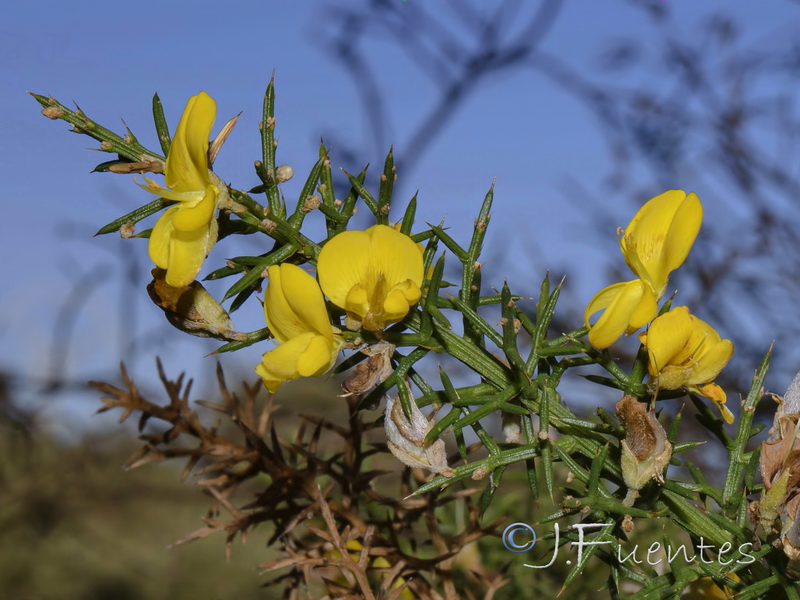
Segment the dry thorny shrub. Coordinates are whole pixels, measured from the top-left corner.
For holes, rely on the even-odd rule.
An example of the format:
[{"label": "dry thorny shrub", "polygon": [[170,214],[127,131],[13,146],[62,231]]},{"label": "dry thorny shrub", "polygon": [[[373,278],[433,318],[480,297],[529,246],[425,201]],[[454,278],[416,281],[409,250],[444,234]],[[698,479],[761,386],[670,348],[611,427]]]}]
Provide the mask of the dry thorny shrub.
[{"label": "dry thorny shrub", "polygon": [[[182,477],[192,476],[212,501],[202,527],[178,541],[178,545],[224,531],[227,536],[226,554],[229,559],[232,543],[238,534],[244,542],[249,531],[261,523],[272,526],[267,546],[277,546],[283,555],[258,566],[265,573],[277,573],[265,586],[282,586],[284,598],[312,597],[313,590],[325,589],[326,598],[392,599],[409,597],[408,587],[419,599],[457,599],[456,582],[467,583],[465,597],[490,599],[508,581],[500,574],[460,559],[459,553],[483,536],[496,534],[500,521],[481,526],[478,507],[470,500],[476,489],[465,489],[454,493],[409,496],[416,487],[433,476],[418,469],[400,468],[380,435],[371,440],[370,431],[383,428],[380,423],[366,421],[357,407],[359,396],[347,397],[348,415],[346,427],[312,415],[297,415],[297,428],[292,440],[281,436],[287,427],[276,428],[274,399],[259,399],[262,385],[242,385],[243,400],[226,386],[222,367],[217,367],[220,403],[198,400],[194,403],[221,413],[223,421],[207,427],[189,403],[192,381],[184,382],[184,374],[171,381],[158,361],[158,371],[169,401],[164,406],[144,398],[122,364],[122,388],[103,382],[90,383],[104,394],[99,412],[122,408],[121,423],[134,413],[140,413],[138,428],[144,444],[125,464],[129,469],[174,458],[187,458]],[[458,526],[438,518],[436,509],[451,503],[464,503],[466,519]],[[147,425],[152,419],[166,423],[168,428],[157,434]],[[374,468],[385,460],[388,470]],[[438,511],[446,517],[454,511]],[[332,443],[323,442],[332,435]]]}]

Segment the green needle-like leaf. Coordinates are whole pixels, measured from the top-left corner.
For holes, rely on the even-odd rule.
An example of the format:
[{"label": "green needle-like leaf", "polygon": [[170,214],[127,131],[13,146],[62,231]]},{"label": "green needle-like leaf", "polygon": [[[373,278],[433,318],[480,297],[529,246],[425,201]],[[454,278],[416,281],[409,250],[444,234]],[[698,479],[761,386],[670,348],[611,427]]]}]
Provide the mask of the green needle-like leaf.
[{"label": "green needle-like leaf", "polygon": [[276,146],[274,134],[275,126],[275,100],[274,73],[265,92],[263,103],[262,120],[260,124],[262,152],[262,164],[264,168],[264,174],[262,180],[266,186],[266,191],[270,216],[281,218],[285,218],[285,207],[281,200],[277,186],[276,169]]},{"label": "green needle-like leaf", "polygon": [[171,137],[164,113],[161,101],[157,93],[153,95],[152,104],[152,109],[156,132],[158,136],[159,142],[164,156],[168,156],[169,151],[171,144]]},{"label": "green needle-like leaf", "polygon": [[343,170],[344,173],[350,182],[352,187],[360,198],[361,198],[376,218],[377,222],[385,224],[388,220],[386,215],[382,215],[377,201],[366,188],[363,183],[363,180],[356,176],[354,176]]},{"label": "green needle-like leaf", "polygon": [[245,339],[229,342],[216,349],[212,354],[218,354],[235,351],[270,338],[271,334],[268,328],[264,328],[259,330],[247,333]]},{"label": "green needle-like leaf", "polygon": [[[296,231],[299,231],[305,217],[309,213],[311,209],[308,204],[312,197],[320,176],[325,160],[321,157],[312,168],[299,196],[298,202],[294,212],[287,220],[288,224]],[[322,201],[318,199],[318,205]]]},{"label": "green needle-like leaf", "polygon": [[119,230],[122,226],[130,223],[134,224],[170,205],[174,204],[174,202],[159,198],[109,223],[98,230],[95,236],[114,232]]},{"label": "green needle-like leaf", "polygon": [[771,357],[771,347],[757,369],[747,396],[742,403],[736,436],[733,440],[729,440],[726,445],[730,450],[730,456],[723,491],[723,507],[729,516],[735,514],[739,501],[743,473],[749,461],[745,454],[745,449],[751,434],[751,427],[756,408],[763,394],[763,383],[768,370]]},{"label": "green needle-like leaf", "polygon": [[416,213],[417,203],[417,194],[416,192],[409,202],[405,211],[401,224],[400,231],[407,235],[411,235]]},{"label": "green needle-like leaf", "polygon": [[385,160],[383,172],[380,177],[379,195],[377,205],[379,214],[376,215],[379,224],[387,224],[391,205],[394,183],[397,178],[392,149],[391,147]]}]

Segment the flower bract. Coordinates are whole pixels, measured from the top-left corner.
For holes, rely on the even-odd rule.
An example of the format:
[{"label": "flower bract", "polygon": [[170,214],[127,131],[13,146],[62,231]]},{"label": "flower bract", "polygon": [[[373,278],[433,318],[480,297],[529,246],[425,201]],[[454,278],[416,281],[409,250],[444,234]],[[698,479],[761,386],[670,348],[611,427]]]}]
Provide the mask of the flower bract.
[{"label": "flower bract", "polygon": [[648,369],[651,376],[651,387],[672,390],[684,387],[690,391],[711,399],[719,408],[726,422],[733,423],[733,414],[725,407],[726,397],[724,390],[713,381],[731,358],[734,348],[730,340],[722,338],[710,325],[690,314],[687,307],[681,305],[654,319],[647,332],[640,334],[639,339],[648,351]]},{"label": "flower bract", "polygon": [[174,287],[188,286],[197,276],[207,255],[217,239],[217,224],[214,213],[220,198],[226,194],[225,186],[209,169],[208,151],[210,134],[216,114],[216,103],[207,93],[201,92],[188,100],[172,141],[164,170],[166,186],[160,186],[146,177],[147,185],[141,185],[144,189],[161,197],[179,203],[167,209],[157,222],[151,233],[149,243],[149,255],[155,264],[166,271],[165,283]]},{"label": "flower bract", "polygon": [[[588,341],[598,348],[605,348],[611,345],[623,334],[631,334],[652,320],[657,315],[657,304],[666,290],[669,274],[684,262],[701,226],[703,211],[699,198],[693,193],[688,194],[680,190],[671,190],[649,200],[637,213],[626,228],[621,233],[619,243],[626,262],[639,279],[610,285],[597,293],[588,304],[584,314],[585,325],[590,328]],[[593,325],[589,326],[589,319],[595,312],[605,311]]]},{"label": "flower bract", "polygon": [[286,263],[269,267],[268,272],[269,280],[264,299],[264,308],[267,324],[279,345],[262,356],[262,361],[255,369],[269,391],[273,393],[287,380],[322,375],[332,367],[343,341],[331,325],[320,287],[312,276],[293,264]]},{"label": "flower bract", "polygon": [[347,311],[348,326],[354,329],[360,327],[372,331],[382,330],[389,324],[402,320],[414,304],[420,300],[423,277],[423,262],[421,252],[411,238],[386,225],[376,225],[364,231],[345,231],[335,236],[322,247],[318,260],[318,273],[321,287],[331,302]]}]

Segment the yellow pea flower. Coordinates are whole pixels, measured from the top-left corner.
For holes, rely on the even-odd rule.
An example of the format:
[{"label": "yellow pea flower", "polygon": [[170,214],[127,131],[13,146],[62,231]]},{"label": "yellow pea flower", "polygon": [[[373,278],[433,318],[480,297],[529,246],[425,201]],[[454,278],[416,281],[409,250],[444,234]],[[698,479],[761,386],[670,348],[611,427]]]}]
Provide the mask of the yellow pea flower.
[{"label": "yellow pea flower", "polygon": [[[657,316],[657,304],[666,290],[669,274],[684,262],[701,226],[703,214],[702,204],[696,194],[677,190],[671,190],[649,200],[636,214],[626,229],[620,231],[620,248],[630,269],[637,275],[638,279],[609,286],[597,293],[588,304],[584,314],[584,321],[589,330],[589,342],[597,348],[605,348],[611,345],[623,334],[630,335]],[[604,311],[596,323],[590,326],[589,318],[600,310]]]},{"label": "yellow pea flower", "polygon": [[733,423],[733,414],[725,406],[726,394],[713,380],[731,358],[734,348],[730,340],[724,339],[708,324],[690,314],[687,307],[681,305],[654,319],[647,332],[640,333],[639,340],[648,350],[648,369],[651,376],[650,387],[672,390],[684,387],[693,392],[711,399],[718,407],[727,423]]},{"label": "yellow pea flower", "polygon": [[169,150],[164,171],[166,187],[160,186],[152,180],[145,177],[147,185],[139,185],[145,190],[166,199],[180,202],[166,210],[157,222],[151,233],[149,243],[149,254],[152,261],[159,267],[166,270],[165,282],[172,287],[187,287],[197,276],[207,255],[217,240],[217,222],[214,216],[215,209],[227,196],[227,187],[209,168],[208,152],[210,135],[216,113],[216,103],[207,93],[201,92],[189,99],[180,120]]},{"label": "yellow pea flower", "polygon": [[333,303],[347,311],[347,326],[353,329],[363,328],[372,331],[382,330],[388,325],[403,319],[411,307],[420,300],[423,277],[423,262],[421,252],[411,238],[386,225],[376,225],[364,231],[344,231],[327,242],[320,252],[317,265],[320,284],[324,292]]},{"label": "yellow pea flower", "polygon": [[279,345],[262,356],[262,363],[254,367],[269,392],[274,393],[284,382],[302,377],[320,376],[333,366],[343,341],[331,325],[321,290],[315,279],[302,269],[292,264],[271,265],[268,270],[269,282],[265,293],[264,308],[267,324]]}]

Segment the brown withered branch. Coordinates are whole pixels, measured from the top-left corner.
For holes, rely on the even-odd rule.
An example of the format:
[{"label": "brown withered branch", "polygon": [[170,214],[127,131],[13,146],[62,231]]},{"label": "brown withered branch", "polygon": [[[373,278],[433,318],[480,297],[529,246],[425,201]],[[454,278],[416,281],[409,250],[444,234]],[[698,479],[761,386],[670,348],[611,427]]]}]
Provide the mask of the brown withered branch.
[{"label": "brown withered branch", "polygon": [[[174,544],[179,545],[223,531],[227,535],[226,555],[230,556],[232,543],[262,524],[271,534],[266,542],[283,554],[258,566],[265,573],[277,575],[265,585],[281,586],[284,598],[301,598],[301,590],[324,590],[329,598],[391,599],[408,597],[409,590],[422,599],[491,598],[508,580],[479,564],[466,564],[461,551],[484,536],[496,534],[500,521],[481,526],[478,507],[472,502],[473,488],[408,498],[415,488],[434,476],[419,469],[402,468],[388,452],[380,423],[365,422],[357,409],[358,395],[341,401],[347,405],[347,423],[343,426],[315,416],[298,415],[295,427],[276,426],[273,398],[260,399],[261,384],[243,385],[240,392],[231,392],[218,365],[219,402],[197,400],[193,403],[218,412],[222,421],[207,427],[189,402],[192,380],[168,379],[159,360],[157,369],[169,402],[163,405],[144,398],[122,364],[122,387],[102,382],[89,382],[103,394],[101,412],[121,408],[120,422],[139,412],[138,428],[144,445],[125,463],[128,469],[176,458],[187,458],[182,477],[192,476],[212,501],[203,525]],[[449,503],[463,503],[467,517],[458,528],[436,516],[455,512],[436,510]],[[154,433],[148,425],[153,420],[168,424],[167,430]]]}]

